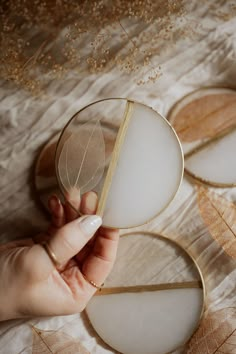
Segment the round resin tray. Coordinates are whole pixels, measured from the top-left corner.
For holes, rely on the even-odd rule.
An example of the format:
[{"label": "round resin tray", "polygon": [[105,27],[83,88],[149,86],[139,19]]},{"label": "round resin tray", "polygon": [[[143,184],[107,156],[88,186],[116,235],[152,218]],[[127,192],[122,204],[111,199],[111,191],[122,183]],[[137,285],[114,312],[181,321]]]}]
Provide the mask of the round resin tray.
[{"label": "round resin tray", "polygon": [[99,201],[97,213],[103,217],[103,225],[110,227],[128,228],[143,224],[152,219],[168,206],[174,197],[179,187],[182,178],[183,166],[183,159],[181,147],[175,132],[166,119],[149,107],[139,103],[124,99],[108,99],[93,103],[76,114],[69,122],[62,132],[57,146],[56,157],[56,171],[58,182],[65,197],[69,200],[73,200],[73,194],[79,191],[81,195],[92,189],[97,192]]},{"label": "round resin tray", "polygon": [[92,325],[100,337],[110,346],[121,353],[128,354],[159,354],[170,353],[178,349],[182,349],[197,328],[203,314],[205,293],[204,281],[200,269],[192,257],[176,242],[158,234],[145,232],[137,232],[124,235],[120,240],[117,259],[115,265],[102,290],[97,292],[87,306],[86,313]]},{"label": "round resin tray", "polygon": [[72,200],[78,200],[78,196],[92,190],[98,194],[98,208],[97,213],[103,217],[103,225],[112,228],[129,228],[145,224],[164,210],[174,198],[182,180],[183,170],[183,155],[181,145],[175,132],[167,120],[151,108],[141,103],[125,99],[105,99],[88,105],[73,116],[59,136],[55,136],[44,148],[40,154],[36,168],[36,186],[41,198],[46,206],[48,197],[51,192],[59,194],[65,199],[76,209],[76,203]]},{"label": "round resin tray", "polygon": [[235,162],[236,140],[236,91],[225,88],[204,88],[193,92],[184,97],[173,106],[168,115],[168,119],[174,127],[181,141],[184,150],[185,164],[185,170],[188,175],[201,182],[216,187],[231,187],[236,186],[236,166]]}]

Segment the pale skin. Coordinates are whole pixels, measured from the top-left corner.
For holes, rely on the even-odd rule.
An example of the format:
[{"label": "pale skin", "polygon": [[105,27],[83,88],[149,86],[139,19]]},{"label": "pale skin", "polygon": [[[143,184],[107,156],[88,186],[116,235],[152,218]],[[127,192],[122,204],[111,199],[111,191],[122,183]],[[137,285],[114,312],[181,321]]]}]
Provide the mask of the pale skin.
[{"label": "pale skin", "polygon": [[[66,315],[81,312],[97,290],[88,280],[95,282],[99,286],[103,283],[113,267],[116,255],[119,237],[118,230],[99,227],[95,235],[90,233],[81,226],[81,219],[68,202],[63,205],[56,196],[52,196],[49,201],[49,206],[51,213],[51,223],[47,231],[34,238],[22,240],[0,245],[0,321],[16,318],[40,316]],[[81,200],[78,196],[72,203],[84,215],[90,215],[95,214],[97,206],[97,196],[93,191],[84,195]],[[61,265],[55,265],[41,243],[46,240]],[[90,220],[91,216],[82,218]]]}]

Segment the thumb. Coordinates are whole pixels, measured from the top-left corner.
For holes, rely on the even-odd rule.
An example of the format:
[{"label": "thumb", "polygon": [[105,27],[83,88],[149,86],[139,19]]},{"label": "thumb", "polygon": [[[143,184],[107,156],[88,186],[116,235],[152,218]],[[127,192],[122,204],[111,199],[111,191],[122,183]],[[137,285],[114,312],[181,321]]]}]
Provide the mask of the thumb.
[{"label": "thumb", "polygon": [[[84,216],[69,223],[57,230],[50,240],[48,242],[48,246],[50,250],[54,255],[56,259],[59,264],[64,264],[77,254],[87,243],[93,236],[102,223],[101,217],[96,215],[87,215],[89,216]],[[27,255],[27,261],[28,265],[32,267],[34,263],[37,263],[37,270],[35,270],[38,274],[39,270],[42,276],[47,276],[55,267],[50,257],[43,246],[39,244],[37,244],[30,249]]]}]

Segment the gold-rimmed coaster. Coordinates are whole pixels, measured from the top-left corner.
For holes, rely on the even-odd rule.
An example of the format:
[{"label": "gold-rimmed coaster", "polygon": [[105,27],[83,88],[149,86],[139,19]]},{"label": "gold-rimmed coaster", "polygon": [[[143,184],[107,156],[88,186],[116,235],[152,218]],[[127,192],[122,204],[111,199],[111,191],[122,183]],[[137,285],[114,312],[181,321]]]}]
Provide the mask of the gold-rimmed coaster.
[{"label": "gold-rimmed coaster", "polygon": [[36,188],[44,205],[47,205],[47,200],[51,192],[58,194],[68,201],[75,210],[77,205],[76,200],[89,190],[94,190],[98,196],[98,207],[97,214],[102,216],[104,226],[112,228],[131,228],[145,224],[161,213],[172,202],[181,184],[183,173],[183,152],[178,138],[174,130],[167,120],[152,108],[142,103],[123,98],[110,98],[97,101],[88,105],[75,114],[68,122],[59,136],[52,139],[42,150],[38,158],[35,171],[35,182]]},{"label": "gold-rimmed coaster", "polygon": [[188,341],[198,326],[204,311],[205,287],[202,272],[193,257],[176,242],[164,236],[149,232],[137,232],[123,235],[120,241],[117,260],[113,270],[106,282],[104,288],[91,300],[86,309],[87,315],[92,325],[100,337],[109,345],[120,353],[133,354],[153,353],[158,354],[170,353],[183,347]]},{"label": "gold-rimmed coaster", "polygon": [[[98,208],[97,213],[103,217],[103,225],[112,228],[129,228],[143,225],[161,213],[174,198],[182,181],[183,169],[183,155],[180,143],[174,130],[166,119],[150,107],[144,104],[129,99],[119,98],[111,98],[97,101],[85,107],[74,115],[62,131],[57,145],[55,161],[56,173],[58,184],[65,197],[72,203],[76,193],[82,195],[90,190],[94,190],[98,196]],[[108,125],[113,125],[113,135],[106,136],[104,128]]]},{"label": "gold-rimmed coaster", "polygon": [[185,170],[186,174],[202,183],[215,187],[227,188],[236,186],[236,166],[235,161],[236,139],[236,91],[228,88],[212,87],[207,87],[195,91],[183,97],[173,106],[168,114],[168,119],[174,127],[181,141],[184,150],[185,164]]}]

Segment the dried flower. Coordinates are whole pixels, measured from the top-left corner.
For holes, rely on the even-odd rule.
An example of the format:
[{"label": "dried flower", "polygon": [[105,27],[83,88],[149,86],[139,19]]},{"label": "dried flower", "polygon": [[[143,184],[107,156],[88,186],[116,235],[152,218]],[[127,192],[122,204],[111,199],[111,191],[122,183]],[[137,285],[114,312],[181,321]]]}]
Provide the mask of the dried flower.
[{"label": "dried flower", "polygon": [[[94,73],[105,72],[117,66],[124,72],[128,74],[133,73],[143,73],[143,79],[138,79],[138,84],[156,81],[160,75],[159,63],[153,63],[152,58],[158,55],[163,48],[163,43],[160,47],[160,39],[165,39],[166,47],[176,43],[178,36],[189,36],[194,35],[194,31],[189,29],[189,24],[185,17],[186,11],[183,6],[183,0],[160,0],[156,1],[146,0],[115,0],[111,1],[103,0],[40,0],[2,0],[0,6],[0,38],[1,42],[0,61],[0,76],[34,92],[50,79],[60,77],[70,70],[77,72],[83,72],[87,70]],[[223,20],[234,15],[236,11],[232,4],[228,6],[229,11],[217,10],[209,1],[210,11],[218,13],[218,19]]]}]

